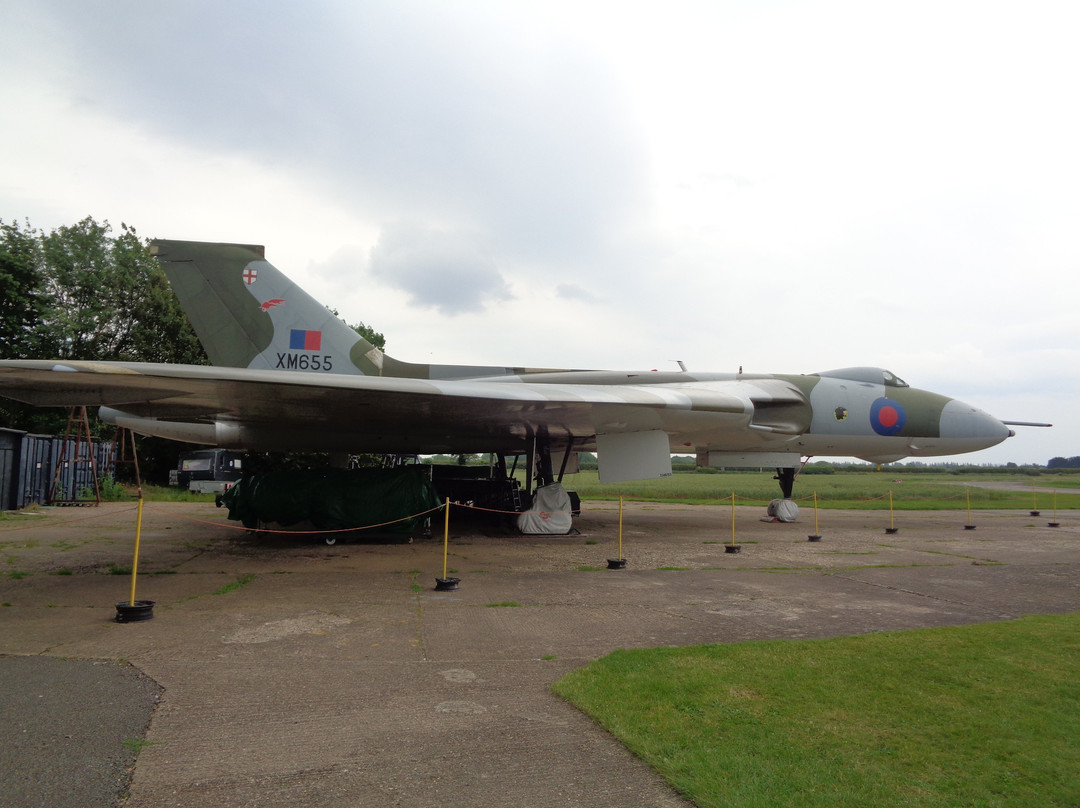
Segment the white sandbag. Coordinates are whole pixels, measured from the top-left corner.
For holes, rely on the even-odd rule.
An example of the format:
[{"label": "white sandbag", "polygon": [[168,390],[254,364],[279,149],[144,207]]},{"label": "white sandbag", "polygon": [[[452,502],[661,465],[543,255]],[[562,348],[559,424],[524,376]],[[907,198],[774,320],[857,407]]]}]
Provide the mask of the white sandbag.
[{"label": "white sandbag", "polygon": [[555,483],[538,488],[531,507],[517,516],[517,526],[520,532],[527,534],[568,534],[572,526],[571,500],[568,494],[559,483]]},{"label": "white sandbag", "polygon": [[774,499],[769,503],[767,511],[769,516],[780,522],[793,522],[797,521],[798,515],[798,506],[794,501],[787,499]]}]

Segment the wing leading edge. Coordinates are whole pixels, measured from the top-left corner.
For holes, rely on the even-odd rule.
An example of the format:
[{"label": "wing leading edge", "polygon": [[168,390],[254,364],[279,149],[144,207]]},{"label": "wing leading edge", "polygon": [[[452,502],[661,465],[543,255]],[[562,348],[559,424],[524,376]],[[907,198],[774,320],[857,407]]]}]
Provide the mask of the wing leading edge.
[{"label": "wing leading edge", "polygon": [[[33,404],[63,406],[82,404],[101,405],[140,419],[157,419],[157,429],[146,423],[140,431],[161,434],[184,422],[209,425],[220,422],[225,445],[254,449],[281,447],[395,452],[488,451],[519,448],[535,434],[545,434],[555,445],[573,440],[578,448],[594,448],[596,434],[623,434],[661,430],[669,436],[670,451],[693,451],[703,444],[758,448],[764,439],[798,434],[809,421],[809,403],[789,385],[775,395],[736,381],[641,385],[495,383],[476,380],[437,380],[339,375],[213,367],[127,363],[26,361],[5,362],[0,369],[0,385],[5,396]],[[790,416],[781,423],[772,417],[755,424],[755,395],[763,412],[782,410]]]}]

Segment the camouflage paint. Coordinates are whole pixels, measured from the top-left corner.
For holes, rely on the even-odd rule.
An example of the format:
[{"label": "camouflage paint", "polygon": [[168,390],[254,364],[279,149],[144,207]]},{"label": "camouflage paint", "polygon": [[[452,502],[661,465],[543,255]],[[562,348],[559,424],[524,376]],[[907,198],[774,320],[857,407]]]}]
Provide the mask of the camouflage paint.
[{"label": "camouflage paint", "polygon": [[202,343],[213,365],[228,367],[246,367],[271,344],[274,334],[274,326],[268,314],[245,288],[243,271],[254,262],[263,262],[263,249],[257,246],[233,244],[211,244],[195,242],[154,241],[150,247],[166,273],[171,285]]}]

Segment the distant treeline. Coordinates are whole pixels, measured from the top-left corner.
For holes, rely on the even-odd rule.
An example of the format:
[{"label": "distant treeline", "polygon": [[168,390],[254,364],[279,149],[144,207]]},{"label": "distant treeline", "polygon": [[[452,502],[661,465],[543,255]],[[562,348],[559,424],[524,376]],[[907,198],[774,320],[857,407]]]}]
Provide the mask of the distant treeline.
[{"label": "distant treeline", "polygon": [[1080,455],[1068,458],[1062,457],[1055,457],[1048,461],[1047,469],[1080,469]]}]

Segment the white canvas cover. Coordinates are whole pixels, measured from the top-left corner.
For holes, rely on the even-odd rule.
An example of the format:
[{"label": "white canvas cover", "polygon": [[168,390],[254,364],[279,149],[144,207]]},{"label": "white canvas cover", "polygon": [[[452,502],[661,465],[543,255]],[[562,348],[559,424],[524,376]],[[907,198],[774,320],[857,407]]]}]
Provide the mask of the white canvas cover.
[{"label": "white canvas cover", "polygon": [[532,506],[518,516],[517,525],[520,532],[527,534],[553,534],[564,535],[570,532],[572,524],[571,501],[569,495],[558,482],[537,489]]},{"label": "white canvas cover", "polygon": [[798,513],[798,506],[794,501],[787,499],[775,499],[770,502],[767,512],[770,517],[774,517],[777,521],[784,522],[793,522],[797,521]]}]

